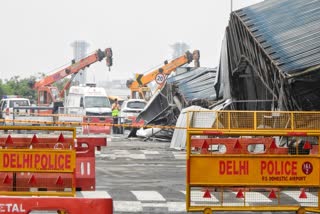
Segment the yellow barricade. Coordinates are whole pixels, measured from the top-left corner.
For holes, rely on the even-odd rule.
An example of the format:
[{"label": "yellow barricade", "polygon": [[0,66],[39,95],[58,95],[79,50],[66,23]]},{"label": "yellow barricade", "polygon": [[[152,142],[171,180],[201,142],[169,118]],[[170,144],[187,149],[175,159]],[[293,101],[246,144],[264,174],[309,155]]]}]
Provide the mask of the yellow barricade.
[{"label": "yellow barricade", "polygon": [[320,175],[319,168],[320,158],[318,148],[320,132],[320,114],[316,112],[265,112],[223,111],[200,111],[188,113],[187,142],[186,203],[187,211],[202,211],[207,214],[216,211],[295,211],[302,214],[307,211],[320,212],[320,203],[319,199],[320,189]]}]

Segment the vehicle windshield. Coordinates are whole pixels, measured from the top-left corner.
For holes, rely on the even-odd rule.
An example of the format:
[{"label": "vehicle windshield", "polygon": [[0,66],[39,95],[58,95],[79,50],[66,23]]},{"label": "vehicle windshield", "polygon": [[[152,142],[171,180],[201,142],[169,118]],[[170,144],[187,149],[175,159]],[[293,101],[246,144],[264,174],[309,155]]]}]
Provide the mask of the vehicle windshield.
[{"label": "vehicle windshield", "polygon": [[86,96],[84,100],[86,101],[84,103],[86,108],[111,108],[111,106],[108,98],[106,97],[90,96]]},{"label": "vehicle windshield", "polygon": [[127,106],[128,108],[139,109],[143,109],[145,107],[146,103],[145,102],[135,101],[133,102],[128,102]]},{"label": "vehicle windshield", "polygon": [[14,107],[25,106],[29,106],[29,102],[26,100],[14,100],[10,101],[10,107]]}]

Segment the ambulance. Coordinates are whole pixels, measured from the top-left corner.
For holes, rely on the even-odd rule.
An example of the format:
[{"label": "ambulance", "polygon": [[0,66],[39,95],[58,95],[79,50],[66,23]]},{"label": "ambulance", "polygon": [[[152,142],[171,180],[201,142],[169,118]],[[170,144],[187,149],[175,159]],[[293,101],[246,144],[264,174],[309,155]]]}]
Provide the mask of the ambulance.
[{"label": "ambulance", "polygon": [[[70,87],[69,92],[64,104],[64,113],[69,114],[82,116],[82,121],[86,123],[99,123],[110,124],[112,120],[111,113],[111,105],[106,92],[104,88],[98,87],[94,84],[87,84],[84,86],[74,86]],[[95,125],[88,124],[83,126],[83,134],[97,133],[101,133],[110,134],[110,125],[105,125],[105,126],[101,124]]]}]

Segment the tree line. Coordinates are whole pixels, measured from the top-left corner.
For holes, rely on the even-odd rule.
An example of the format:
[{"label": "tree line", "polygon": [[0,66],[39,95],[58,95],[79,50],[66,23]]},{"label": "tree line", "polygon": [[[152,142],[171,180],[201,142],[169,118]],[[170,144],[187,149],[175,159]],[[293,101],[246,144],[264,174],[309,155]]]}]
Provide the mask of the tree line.
[{"label": "tree line", "polygon": [[[33,101],[37,100],[37,91],[33,88],[34,84],[35,83],[37,78],[35,76],[31,76],[26,78],[20,78],[20,76],[15,76],[5,80],[0,79],[0,95],[2,99],[5,96],[11,95],[15,95],[21,97],[28,98]],[[53,84],[55,86],[60,90],[62,89],[64,85],[68,80],[68,78],[64,78],[66,79],[60,81]]]}]

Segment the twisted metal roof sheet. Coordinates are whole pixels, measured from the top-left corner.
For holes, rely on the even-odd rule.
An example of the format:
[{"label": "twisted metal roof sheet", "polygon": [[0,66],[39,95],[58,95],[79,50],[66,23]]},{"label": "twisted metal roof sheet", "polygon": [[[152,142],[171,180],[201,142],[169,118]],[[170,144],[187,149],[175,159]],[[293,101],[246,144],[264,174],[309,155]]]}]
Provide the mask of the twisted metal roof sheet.
[{"label": "twisted metal roof sheet", "polygon": [[265,0],[263,2],[235,11],[252,35],[258,41],[265,51],[279,68],[281,72],[288,74],[296,73],[307,68],[315,66],[320,64],[320,0]]},{"label": "twisted metal roof sheet", "polygon": [[167,82],[172,83],[178,86],[181,94],[188,100],[199,99],[216,100],[216,94],[215,85],[217,82],[217,70],[212,68],[198,67],[200,68],[194,68],[190,71],[185,72],[175,76],[168,78]]}]

